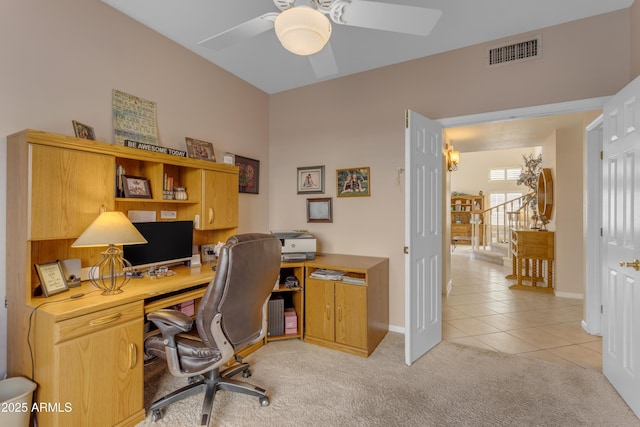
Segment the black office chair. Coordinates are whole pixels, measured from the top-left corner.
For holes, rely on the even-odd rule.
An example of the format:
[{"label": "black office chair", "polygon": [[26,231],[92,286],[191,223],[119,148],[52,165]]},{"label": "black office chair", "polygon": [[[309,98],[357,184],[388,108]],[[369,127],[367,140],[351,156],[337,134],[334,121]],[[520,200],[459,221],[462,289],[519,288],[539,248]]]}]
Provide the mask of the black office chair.
[{"label": "black office chair", "polygon": [[274,235],[254,233],[232,236],[220,250],[215,276],[210,283],[200,303],[195,320],[196,329],[192,331],[193,319],[179,311],[167,309],[147,314],[148,318],[156,325],[162,334],[145,338],[145,352],[150,356],[156,356],[167,361],[169,371],[173,376],[189,378],[190,384],[163,397],[150,405],[154,422],[162,418],[162,410],[169,404],[205,390],[201,421],[202,426],[208,426],[215,393],[219,390],[227,390],[257,396],[262,407],[270,404],[264,389],[230,378],[242,371],[245,378],[250,376],[249,366],[236,356],[234,365],[221,371],[221,367],[234,358],[237,351],[262,339],[266,333],[266,313],[267,301],[278,277],[281,259],[281,242]]}]

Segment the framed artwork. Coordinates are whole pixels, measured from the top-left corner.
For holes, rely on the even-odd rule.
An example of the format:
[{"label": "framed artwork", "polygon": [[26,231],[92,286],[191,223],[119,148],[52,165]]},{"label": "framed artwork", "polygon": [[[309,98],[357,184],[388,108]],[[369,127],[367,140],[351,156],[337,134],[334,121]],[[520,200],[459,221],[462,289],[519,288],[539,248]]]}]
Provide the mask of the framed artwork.
[{"label": "framed artwork", "polygon": [[332,198],[314,198],[310,199],[307,199],[307,223],[329,223],[333,222],[332,213]]},{"label": "framed artwork", "polygon": [[187,137],[186,138],[187,151],[190,158],[205,160],[215,162],[216,160],[214,148],[212,143],[191,138]]},{"label": "framed artwork", "polygon": [[324,193],[324,176],[325,166],[314,166],[312,167],[301,167],[297,168],[297,194]]},{"label": "framed artwork", "polygon": [[152,196],[149,182],[148,178],[127,175],[123,175],[123,183],[124,197],[129,198],[152,198]]},{"label": "framed artwork", "polygon": [[147,144],[158,145],[157,116],[157,103],[114,89],[112,91],[112,108],[114,139],[117,145],[125,145],[126,140],[134,141],[140,144]]},{"label": "framed artwork", "polygon": [[60,261],[51,262],[34,265],[35,269],[40,281],[43,293],[46,297],[65,291],[69,289]]},{"label": "framed artwork", "polygon": [[81,138],[89,140],[96,140],[95,135],[94,128],[90,126],[86,125],[74,120],[72,120],[75,135],[77,138]]},{"label": "framed artwork", "polygon": [[259,169],[260,161],[237,155],[235,155],[235,164],[240,168],[239,173],[239,193],[259,194]]},{"label": "framed artwork", "polygon": [[359,168],[339,169],[336,171],[337,175],[336,179],[337,187],[336,193],[338,197],[347,197],[370,196],[370,167],[357,167]]}]

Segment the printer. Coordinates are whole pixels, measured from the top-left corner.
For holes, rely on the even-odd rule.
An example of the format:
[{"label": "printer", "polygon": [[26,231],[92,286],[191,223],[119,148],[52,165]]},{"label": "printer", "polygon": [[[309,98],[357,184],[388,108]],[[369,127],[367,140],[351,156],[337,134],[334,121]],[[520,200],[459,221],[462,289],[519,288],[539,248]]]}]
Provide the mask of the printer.
[{"label": "printer", "polygon": [[316,238],[310,234],[305,232],[287,231],[275,231],[271,233],[281,241],[282,245],[281,257],[282,261],[301,261],[315,259],[316,251]]}]

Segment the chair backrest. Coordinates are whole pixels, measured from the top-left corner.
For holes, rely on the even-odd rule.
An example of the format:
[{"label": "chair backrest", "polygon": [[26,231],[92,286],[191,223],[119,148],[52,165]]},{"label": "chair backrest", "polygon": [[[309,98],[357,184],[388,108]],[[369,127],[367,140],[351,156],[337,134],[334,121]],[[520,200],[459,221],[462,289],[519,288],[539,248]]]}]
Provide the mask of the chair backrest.
[{"label": "chair backrest", "polygon": [[222,329],[235,349],[241,348],[255,341],[261,334],[263,326],[263,307],[275,285],[279,272],[281,260],[281,241],[271,234],[249,233],[230,237],[220,251],[215,275],[208,287],[201,301],[196,317],[196,325],[201,339],[209,346],[215,346],[211,330],[211,323],[218,312],[222,314]]}]

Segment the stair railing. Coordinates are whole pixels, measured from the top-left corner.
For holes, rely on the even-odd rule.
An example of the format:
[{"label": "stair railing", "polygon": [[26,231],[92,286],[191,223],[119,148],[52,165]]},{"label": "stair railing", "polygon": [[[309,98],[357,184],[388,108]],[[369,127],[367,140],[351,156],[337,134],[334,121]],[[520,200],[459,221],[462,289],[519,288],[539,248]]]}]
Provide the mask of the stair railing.
[{"label": "stair railing", "polygon": [[529,228],[530,222],[530,216],[527,209],[535,193],[531,192],[520,197],[510,200],[477,213],[472,213],[471,217],[472,231],[471,240],[472,246],[472,250],[476,251],[481,249],[485,250],[495,243],[500,243],[509,244],[511,234],[511,230],[516,229]]}]

